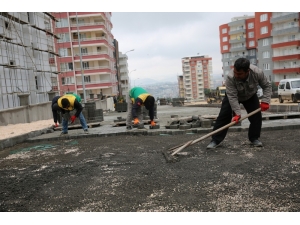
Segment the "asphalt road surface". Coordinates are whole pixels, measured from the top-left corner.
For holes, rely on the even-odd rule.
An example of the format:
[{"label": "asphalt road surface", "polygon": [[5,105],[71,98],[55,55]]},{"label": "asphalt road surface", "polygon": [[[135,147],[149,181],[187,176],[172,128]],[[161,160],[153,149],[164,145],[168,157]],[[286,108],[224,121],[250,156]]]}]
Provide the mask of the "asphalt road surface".
[{"label": "asphalt road surface", "polygon": [[106,212],[227,212],[298,212],[300,208],[300,142],[298,130],[272,131],[263,131],[261,137],[264,147],[260,148],[255,148],[249,144],[246,132],[229,132],[221,146],[214,150],[206,150],[209,138],[183,150],[182,154],[178,156],[178,162],[168,163],[161,151],[203,136],[199,134],[148,136],[119,136],[100,138],[71,139],[57,142],[24,143],[0,151],[0,211],[5,212],[77,212],[81,211]]}]

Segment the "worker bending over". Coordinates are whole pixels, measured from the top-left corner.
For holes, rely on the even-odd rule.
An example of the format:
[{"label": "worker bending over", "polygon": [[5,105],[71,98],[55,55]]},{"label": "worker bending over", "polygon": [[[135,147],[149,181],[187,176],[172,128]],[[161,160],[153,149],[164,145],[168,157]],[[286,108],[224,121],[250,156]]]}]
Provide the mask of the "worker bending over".
[{"label": "worker bending over", "polygon": [[57,120],[57,114],[61,112],[62,118],[62,131],[61,135],[65,135],[68,134],[68,123],[69,113],[74,110],[76,110],[76,114],[70,117],[71,121],[71,123],[75,123],[76,118],[79,118],[80,122],[85,134],[89,134],[88,129],[86,121],[82,113],[83,108],[81,104],[81,99],[78,95],[74,94],[66,94],[66,95],[54,97],[52,101],[52,110],[55,127],[58,127]]},{"label": "worker bending over", "polygon": [[140,124],[143,119],[142,117],[141,106],[145,106],[145,108],[149,111],[149,115],[151,122],[151,126],[155,126],[156,124],[154,121],[154,108],[155,100],[153,96],[149,94],[146,90],[140,87],[134,87],[129,91],[129,95],[127,97],[127,101],[128,105],[127,109],[128,111],[126,123],[127,129],[128,130],[132,129],[132,120],[134,120],[133,126]]}]

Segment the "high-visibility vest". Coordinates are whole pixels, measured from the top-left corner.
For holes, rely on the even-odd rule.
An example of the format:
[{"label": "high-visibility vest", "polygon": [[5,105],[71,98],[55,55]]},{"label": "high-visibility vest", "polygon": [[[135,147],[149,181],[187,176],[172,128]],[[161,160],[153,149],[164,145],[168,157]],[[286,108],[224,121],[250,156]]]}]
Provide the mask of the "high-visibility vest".
[{"label": "high-visibility vest", "polygon": [[[74,95],[70,94],[66,95],[65,95],[59,98],[57,102],[59,107],[65,110],[71,111],[74,110],[74,103],[76,99],[76,97]],[[68,99],[70,103],[70,106],[67,108],[65,108],[63,107],[61,102],[64,98]]]}]

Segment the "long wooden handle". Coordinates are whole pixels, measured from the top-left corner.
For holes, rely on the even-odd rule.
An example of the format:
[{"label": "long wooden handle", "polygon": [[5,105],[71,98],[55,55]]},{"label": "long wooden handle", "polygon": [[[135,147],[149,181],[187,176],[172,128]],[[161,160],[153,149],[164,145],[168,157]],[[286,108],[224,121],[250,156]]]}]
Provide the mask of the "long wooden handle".
[{"label": "long wooden handle", "polygon": [[[205,139],[206,138],[212,136],[212,135],[217,133],[234,125],[237,122],[232,122],[228,124],[202,137],[192,141],[190,141],[182,145],[171,154],[172,155],[178,154],[177,153],[185,148],[198,142]],[[257,109],[243,117],[240,117],[242,118],[238,121],[241,121],[251,116],[260,111],[261,111],[261,108],[259,108]]]}]

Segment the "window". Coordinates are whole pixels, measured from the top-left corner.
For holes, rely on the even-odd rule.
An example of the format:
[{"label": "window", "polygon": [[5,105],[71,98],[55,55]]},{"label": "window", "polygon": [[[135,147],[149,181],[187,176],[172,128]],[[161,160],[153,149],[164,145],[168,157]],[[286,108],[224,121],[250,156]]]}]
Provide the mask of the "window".
[{"label": "window", "polygon": [[59,55],[62,57],[68,56],[68,53],[67,48],[59,48]]},{"label": "window", "polygon": [[227,28],[223,28],[222,30],[222,34],[227,33]]},{"label": "window", "polygon": [[227,42],[228,38],[227,40],[227,37],[224,37],[222,38],[223,42]]},{"label": "window", "polygon": [[297,67],[297,63],[298,62],[294,61],[292,62],[291,63],[291,68],[296,68]]},{"label": "window", "polygon": [[263,44],[261,45],[265,46],[268,46],[269,44],[269,39],[263,39]]},{"label": "window", "polygon": [[295,39],[295,35],[289,35],[288,37],[288,41],[294,41]]},{"label": "window", "polygon": [[83,55],[87,55],[88,53],[88,49],[86,48],[81,48],[81,52]]},{"label": "window", "polygon": [[101,51],[101,47],[97,47],[97,52],[100,52]]},{"label": "window", "polygon": [[260,22],[267,21],[268,19],[268,14],[264,14],[260,15]]},{"label": "window", "polygon": [[286,84],[286,89],[290,89],[290,83],[288,81]]},{"label": "window", "polygon": [[63,71],[69,71],[73,70],[73,63],[69,62],[71,63],[61,63],[60,66],[60,70]]},{"label": "window", "polygon": [[89,67],[89,62],[83,62],[82,65],[84,69],[88,69]]},{"label": "window", "polygon": [[254,32],[249,32],[248,34],[248,38],[253,38],[254,36]]},{"label": "window", "polygon": [[69,26],[68,19],[64,18],[66,19],[59,19],[59,22],[56,22],[56,27],[68,27]]},{"label": "window", "polygon": [[225,53],[224,55],[223,53],[223,58],[229,58],[229,53]]},{"label": "window", "polygon": [[255,44],[255,42],[253,41],[249,41],[249,47],[253,47]]},{"label": "window", "polygon": [[268,33],[268,27],[266,26],[262,27],[261,28],[261,34],[265,34]]},{"label": "window", "polygon": [[263,54],[263,58],[270,58],[270,52],[268,51],[264,51]]},{"label": "window", "polygon": [[251,49],[250,51],[249,49],[249,55],[251,56],[255,56],[255,49]]},{"label": "window", "polygon": [[254,28],[254,23],[249,23],[248,25],[248,29],[250,29]]},{"label": "window", "polygon": [[69,42],[70,41],[70,37],[68,33],[60,33],[62,34],[58,34],[59,39],[58,40],[59,43],[64,42]]},{"label": "window", "polygon": [[265,70],[270,70],[270,66],[267,62],[266,64],[263,64],[264,71]]},{"label": "window", "polygon": [[254,65],[256,65],[256,59],[250,59],[250,63]]},{"label": "window", "polygon": [[62,85],[73,84],[74,84],[74,77],[63,77],[61,78],[62,84]]},{"label": "window", "polygon": [[224,67],[229,66],[229,62],[224,62]]},{"label": "window", "polygon": [[91,82],[91,80],[90,76],[84,76],[84,82],[89,83]]},{"label": "window", "polygon": [[228,45],[224,45],[223,48],[223,50],[228,50]]}]

